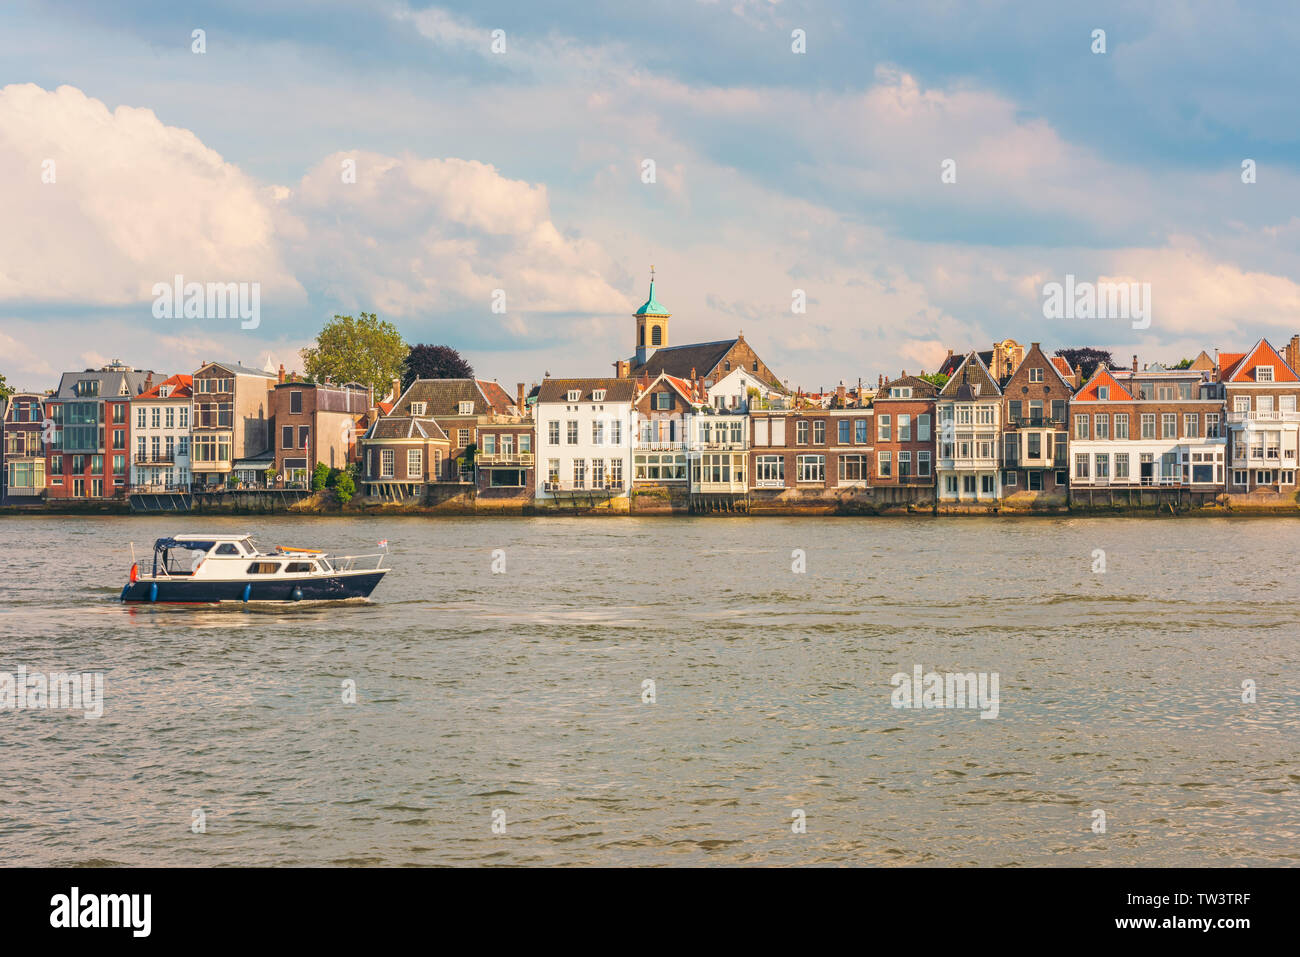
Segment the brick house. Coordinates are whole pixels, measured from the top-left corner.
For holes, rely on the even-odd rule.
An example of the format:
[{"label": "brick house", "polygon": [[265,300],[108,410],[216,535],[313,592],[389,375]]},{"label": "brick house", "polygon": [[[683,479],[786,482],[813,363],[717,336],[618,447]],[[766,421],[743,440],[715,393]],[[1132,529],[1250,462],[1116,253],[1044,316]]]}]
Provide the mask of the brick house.
[{"label": "brick house", "polygon": [[152,371],[138,371],[115,361],[102,369],[63,373],[58,390],[45,401],[47,413],[54,423],[52,440],[45,449],[47,499],[99,499],[125,495],[128,491],[132,399],[153,386]]},{"label": "brick house", "polygon": [[690,420],[696,409],[706,404],[707,396],[701,381],[683,379],[663,373],[652,379],[647,376],[637,380],[637,397],[633,406],[633,485],[677,484],[684,487],[688,480],[687,440]]},{"label": "brick house", "polygon": [[192,377],[186,374],[177,374],[169,377],[134,397],[131,404],[131,488],[138,491],[188,490],[190,486],[190,457],[192,394]]},{"label": "brick house", "polygon": [[361,486],[365,495],[388,499],[423,498],[427,485],[436,481],[450,455],[451,443],[446,433],[431,416],[392,415],[379,418],[370,426],[361,442],[363,453],[363,479]]},{"label": "brick house", "polygon": [[904,374],[898,379],[884,382],[878,390],[873,402],[875,431],[875,466],[870,483],[877,488],[899,488],[932,489],[936,486],[934,466],[936,442],[934,427],[938,389],[927,380]]},{"label": "brick house", "polygon": [[264,471],[274,463],[274,441],[271,435],[270,391],[278,380],[274,373],[243,366],[234,362],[207,362],[192,375],[193,409],[191,432],[191,471],[195,485],[224,485],[232,476],[248,484],[264,483]]},{"label": "brick house", "polygon": [[483,499],[530,499],[535,496],[536,488],[535,430],[533,421],[525,416],[496,415],[479,424],[475,468],[478,498]]},{"label": "brick house", "polygon": [[1002,496],[1025,504],[1065,504],[1068,498],[1068,404],[1077,388],[1066,363],[1044,355],[1039,343],[1034,342],[1010,377],[1001,385],[1004,399],[1002,414]]},{"label": "brick house", "polygon": [[46,460],[44,446],[43,424],[46,414],[44,406],[46,396],[31,392],[15,392],[4,405],[3,417],[0,421],[0,451],[3,455],[0,470],[3,481],[0,504],[11,505],[38,504],[43,503],[46,493]]},{"label": "brick house", "polygon": [[750,495],[757,501],[772,499],[789,490],[865,489],[875,483],[872,470],[875,410],[870,408],[754,411],[750,415]]},{"label": "brick house", "polygon": [[286,381],[282,365],[276,383],[270,391],[270,415],[274,446],[274,469],[286,485],[308,484],[317,462],[332,468],[344,468],[354,460],[357,420],[370,408],[370,391],[358,384],[336,385],[328,382],[316,383]]}]

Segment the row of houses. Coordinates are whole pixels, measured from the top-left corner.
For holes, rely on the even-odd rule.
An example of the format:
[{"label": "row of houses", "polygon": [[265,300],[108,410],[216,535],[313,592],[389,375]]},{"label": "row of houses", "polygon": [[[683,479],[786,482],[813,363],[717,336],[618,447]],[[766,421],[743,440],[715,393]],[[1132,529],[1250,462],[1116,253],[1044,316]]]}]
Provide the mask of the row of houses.
[{"label": "row of houses", "polygon": [[210,361],[192,373],[160,376],[115,362],[98,370],[64,373],[56,391],[12,395],[3,413],[3,494],[6,504],[217,488],[304,487],[315,464],[359,469],[361,494],[378,500],[423,501],[471,491],[478,499],[581,506],[625,502],[640,490],[700,508],[747,508],[754,504],[843,500],[985,506],[1055,504],[1148,489],[1197,500],[1295,501],[1300,430],[1300,335],[1279,351],[1264,338],[1243,353],[1202,354],[1186,368],[1099,366],[1088,375],[1040,347],[1003,339],[986,351],[950,352],[934,375],[906,375],[810,395],[789,390],[743,337],[677,346],[669,344],[670,313],[656,299],[653,277],[647,302],[634,314],[634,355],[614,361],[612,377],[551,378],[511,395],[493,380],[419,379],[380,398],[356,383],[307,382],[273,369]]}]

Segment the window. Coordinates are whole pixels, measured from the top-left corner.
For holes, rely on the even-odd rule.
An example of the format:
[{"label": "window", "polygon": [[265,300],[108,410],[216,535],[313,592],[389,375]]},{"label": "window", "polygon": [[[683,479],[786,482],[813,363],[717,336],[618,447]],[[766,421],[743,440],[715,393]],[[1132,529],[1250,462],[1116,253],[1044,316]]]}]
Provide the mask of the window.
[{"label": "window", "polygon": [[784,476],[784,457],[777,455],[758,455],[755,462],[755,477],[756,485],[760,487],[783,487],[785,483]]},{"label": "window", "polygon": [[920,450],[917,454],[917,462],[918,468],[916,473],[920,476],[925,477],[931,475],[931,452],[927,450]]},{"label": "window", "polygon": [[837,424],[837,444],[842,445],[849,445],[851,442],[852,423],[846,419],[840,419]]},{"label": "window", "polygon": [[813,443],[816,445],[825,445],[826,441],[826,420],[814,420],[813,427]]},{"label": "window", "polygon": [[472,415],[474,412],[474,402],[471,400],[466,400],[458,402],[458,415]]},{"label": "window", "polygon": [[1109,455],[1105,453],[1097,453],[1094,458],[1095,476],[1098,480],[1109,478]]},{"label": "window", "polygon": [[1193,413],[1191,414],[1184,414],[1184,437],[1193,438],[1199,437],[1199,428],[1198,415]]},{"label": "window", "polygon": [[911,415],[901,413],[898,417],[898,442],[908,442],[912,441]]},{"label": "window", "polygon": [[929,414],[922,414],[917,416],[917,441],[925,442],[930,440],[931,418]]},{"label": "window", "polygon": [[[606,390],[602,389],[595,389],[592,394],[592,401],[599,403],[605,401]],[[662,407],[667,408],[667,403]],[[667,396],[667,393],[661,393],[666,396]]]},{"label": "window", "polygon": [[799,420],[796,424],[796,444],[801,445],[808,445],[809,425],[806,420]]},{"label": "window", "polygon": [[423,416],[426,414],[427,404],[422,401],[412,401],[410,408],[411,415],[416,416]]},{"label": "window", "polygon": [[1177,418],[1175,413],[1162,413],[1162,438],[1173,438],[1177,437],[1177,430],[1176,426]]},{"label": "window", "polygon": [[1141,439],[1155,439],[1155,414],[1143,413],[1141,416]]},{"label": "window", "polygon": [[976,476],[972,475],[962,475],[963,494],[975,494],[976,486]]},{"label": "window", "polygon": [[797,459],[798,479],[799,483],[822,483],[825,479],[825,457],[821,455],[799,455]]},{"label": "window", "polygon": [[179,427],[185,429],[189,427],[189,405],[180,406],[179,413]]},{"label": "window", "polygon": [[1008,414],[1012,424],[1020,424],[1019,421],[1022,417],[1022,404],[1020,400],[1009,400]]},{"label": "window", "polygon": [[282,426],[282,448],[286,449],[290,449],[294,448],[293,440],[294,432],[292,426]]},{"label": "window", "polygon": [[1235,396],[1233,400],[1234,404],[1233,408],[1235,413],[1249,413],[1250,409],[1250,396]]},{"label": "window", "polygon": [[665,392],[653,393],[652,398],[652,410],[667,410],[671,408],[671,397],[669,393]]},{"label": "window", "polygon": [[380,451],[381,461],[380,478],[390,478],[394,476],[395,466],[395,451],[390,448],[385,448]]},{"label": "window", "polygon": [[146,420],[147,412],[146,407],[142,406],[137,409],[137,427],[142,429],[146,427]]},{"label": "window", "polygon": [[1105,440],[1109,438],[1109,415],[1101,414],[1096,414],[1094,421],[1094,435],[1097,440]]},{"label": "window", "polygon": [[911,455],[910,451],[899,451],[898,456],[898,476],[900,480],[904,480],[911,476]]},{"label": "window", "polygon": [[553,485],[557,485],[560,481],[559,477],[560,463],[559,459],[549,459],[547,470],[547,482]]},{"label": "window", "polygon": [[520,433],[518,436],[518,449],[521,454],[531,454],[531,434],[527,433]]},{"label": "window", "polygon": [[1116,413],[1114,416],[1114,437],[1118,440],[1127,440],[1129,437],[1129,415],[1126,413]]},{"label": "window", "polygon": [[994,476],[985,474],[981,476],[981,490],[982,494],[990,495],[994,493]]},{"label": "window", "polygon": [[1127,480],[1131,477],[1129,465],[1129,453],[1115,453],[1115,463],[1114,476],[1116,480]]},{"label": "window", "polygon": [[1256,367],[1255,381],[1260,382],[1274,382],[1274,367],[1261,365]]},{"label": "window", "polygon": [[601,458],[592,459],[592,484],[593,488],[599,489],[604,487],[605,479],[605,460]]},{"label": "window", "polygon": [[1054,423],[1064,424],[1066,420],[1065,404],[1065,400],[1052,400],[1051,407],[1051,414]]},{"label": "window", "polygon": [[890,477],[892,474],[892,469],[891,452],[887,451],[882,451],[878,453],[878,463],[877,474],[881,477]]},{"label": "window", "polygon": [[610,444],[614,446],[622,446],[622,421],[616,418],[612,422],[611,439]]},{"label": "window", "polygon": [[578,402],[580,397],[580,390],[569,390],[566,394],[566,401],[573,403]]},{"label": "window", "polygon": [[867,470],[866,457],[862,455],[840,455],[838,461],[838,479],[841,484],[859,483],[867,481]]},{"label": "window", "polygon": [[1043,483],[1042,472],[1035,470],[1027,473],[1029,491],[1041,491],[1043,487]]},{"label": "window", "polygon": [[274,574],[278,572],[281,566],[279,562],[257,561],[250,564],[247,570],[247,574]]},{"label": "window", "polygon": [[559,421],[548,421],[548,444],[552,445],[556,445],[560,444],[560,437],[559,433],[560,425]]},{"label": "window", "polygon": [[1026,457],[1030,459],[1038,459],[1042,458],[1042,437],[1040,432],[1029,432],[1027,435],[1027,452]]},{"label": "window", "polygon": [[912,398],[912,387],[891,387],[889,394],[891,398]]},{"label": "window", "polygon": [[1109,386],[1098,386],[1097,391],[1097,396],[1098,400],[1103,401],[1109,400]]},{"label": "window", "polygon": [[566,437],[568,445],[578,445],[578,422],[575,420],[570,420],[566,422]]},{"label": "window", "polygon": [[1283,485],[1295,485],[1295,470],[1284,470],[1280,472],[1279,483]]},{"label": "window", "polygon": [[1288,412],[1296,412],[1296,396],[1293,394],[1280,396],[1278,405],[1279,411]]},{"label": "window", "polygon": [[887,442],[891,441],[891,416],[886,414],[877,417],[877,422],[878,440],[881,442]]},{"label": "window", "polygon": [[1004,486],[1017,486],[1017,472],[1013,470],[1006,470],[1003,475],[1003,482]]},{"label": "window", "polygon": [[302,449],[307,449],[309,446],[309,427],[305,426],[299,426],[298,433],[299,443],[298,447]]},{"label": "window", "polygon": [[594,420],[592,423],[592,445],[601,446],[605,444],[605,422],[602,420]]},{"label": "window", "polygon": [[1089,416],[1086,414],[1077,414],[1074,416],[1075,426],[1075,432],[1074,437],[1077,439],[1087,439],[1089,436]]},{"label": "window", "polygon": [[613,489],[622,489],[623,485],[623,459],[610,459],[608,486]]},{"label": "window", "polygon": [[854,444],[868,444],[867,421],[863,419],[855,420],[855,429]]},{"label": "window", "polygon": [[1217,413],[1207,413],[1205,417],[1206,423],[1206,438],[1217,438],[1222,437],[1220,433],[1220,415]]},{"label": "window", "polygon": [[422,449],[408,449],[407,472],[408,477],[413,478],[422,477],[423,467]]},{"label": "window", "polygon": [[582,489],[586,487],[585,472],[585,459],[574,459],[572,468],[573,489]]},{"label": "window", "polygon": [[1033,367],[1028,370],[1029,376],[1029,381],[1032,383],[1040,383],[1044,381],[1044,370],[1040,367]]},{"label": "window", "polygon": [[[302,396],[302,392],[297,390],[290,391],[290,414],[301,414],[303,410]],[[423,414],[423,403],[412,403],[412,410],[413,414]],[[416,405],[421,405],[420,411],[416,411]]]}]

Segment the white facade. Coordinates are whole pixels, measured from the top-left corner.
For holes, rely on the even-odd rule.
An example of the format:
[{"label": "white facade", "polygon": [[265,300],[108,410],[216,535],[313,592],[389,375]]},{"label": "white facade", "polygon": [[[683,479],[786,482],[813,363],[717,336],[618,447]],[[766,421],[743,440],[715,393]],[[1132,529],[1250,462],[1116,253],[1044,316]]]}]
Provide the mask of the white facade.
[{"label": "white facade", "polygon": [[936,471],[937,494],[940,501],[996,502],[1002,494],[998,454],[1001,434],[1002,397],[996,396],[968,401],[940,398],[937,403],[938,435],[938,457]]},{"label": "white facade", "polygon": [[552,499],[557,491],[607,490],[613,497],[626,497],[632,481],[633,405],[632,400],[610,401],[601,390],[574,389],[557,401],[545,401],[545,393],[539,397],[534,414],[537,430],[536,459],[538,469],[536,499]]},{"label": "white facade", "polygon": [[131,430],[131,483],[134,489],[160,491],[178,488],[188,488],[192,479],[190,455],[192,410],[190,397],[170,397],[171,386],[165,384],[158,387],[158,396],[131,402],[132,425]]},{"label": "white facade", "polygon": [[[1103,401],[1075,401],[1070,404],[1071,436],[1069,443],[1070,479],[1071,487],[1181,487],[1209,491],[1224,486],[1227,446],[1221,422],[1222,404],[1216,400],[1199,400],[1172,405],[1153,403],[1149,413],[1143,412],[1143,402],[1114,404]],[[1097,439],[1097,431],[1104,427],[1109,438]]]},{"label": "white facade", "polygon": [[694,494],[742,494],[748,491],[747,469],[750,427],[748,415],[742,413],[701,413],[687,417],[687,451],[690,473],[690,491]]},{"label": "white facade", "polygon": [[770,386],[746,369],[737,367],[708,388],[709,405],[717,411],[749,412],[749,388],[758,389],[760,396],[778,395]]}]

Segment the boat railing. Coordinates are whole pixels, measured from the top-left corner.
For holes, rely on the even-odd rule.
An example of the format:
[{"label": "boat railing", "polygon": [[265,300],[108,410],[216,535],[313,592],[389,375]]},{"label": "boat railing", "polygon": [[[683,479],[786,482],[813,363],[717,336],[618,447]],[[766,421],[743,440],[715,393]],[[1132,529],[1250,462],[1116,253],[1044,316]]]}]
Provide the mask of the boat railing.
[{"label": "boat railing", "polygon": [[336,572],[381,570],[383,560],[388,554],[383,552],[372,554],[340,556],[328,556],[330,563]]}]

